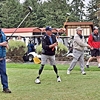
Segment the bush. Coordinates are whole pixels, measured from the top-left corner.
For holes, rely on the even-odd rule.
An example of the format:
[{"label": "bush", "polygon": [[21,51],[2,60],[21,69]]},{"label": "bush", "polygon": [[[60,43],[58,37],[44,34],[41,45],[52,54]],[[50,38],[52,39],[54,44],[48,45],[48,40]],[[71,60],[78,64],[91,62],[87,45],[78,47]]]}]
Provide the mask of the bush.
[{"label": "bush", "polygon": [[36,52],[39,54],[41,54],[42,50],[42,44],[41,44],[37,46],[36,47]]},{"label": "bush", "polygon": [[[68,50],[68,48],[64,45],[65,44],[59,43],[56,50],[56,56],[61,56],[67,52]],[[38,45],[36,48],[36,52],[39,54],[41,54],[42,48],[42,44]]]},{"label": "bush", "polygon": [[68,49],[64,44],[60,43],[59,42],[57,48],[56,52],[56,56],[61,56],[67,52],[68,50]]},{"label": "bush", "polygon": [[15,40],[9,40],[9,44],[8,42],[9,46],[9,49],[7,49],[7,58],[11,59],[11,61],[16,62],[23,61],[23,59],[22,58],[25,53],[26,53],[27,49],[26,44],[24,42]]}]

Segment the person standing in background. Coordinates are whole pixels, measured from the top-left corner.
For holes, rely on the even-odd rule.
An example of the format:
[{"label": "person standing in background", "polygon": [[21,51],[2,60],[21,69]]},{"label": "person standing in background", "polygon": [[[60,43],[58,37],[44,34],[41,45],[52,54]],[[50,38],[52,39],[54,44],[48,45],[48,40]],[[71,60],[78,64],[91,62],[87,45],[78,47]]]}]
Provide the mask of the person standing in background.
[{"label": "person standing in background", "polygon": [[84,47],[88,47],[91,48],[91,46],[86,43],[84,43],[84,39],[82,35],[82,29],[83,28],[79,27],[76,29],[76,33],[74,37],[73,46],[73,54],[74,56],[69,68],[68,67],[67,74],[71,74],[70,73],[73,69],[78,61],[79,61],[81,72],[83,75],[86,75],[86,72],[84,70]]},{"label": "person standing in background", "polygon": [[86,66],[88,69],[89,67],[89,62],[93,59],[95,59],[93,58],[97,59],[98,64],[98,68],[100,68],[100,34],[98,30],[98,27],[96,26],[94,26],[93,31],[92,35],[91,33],[88,39],[88,44],[92,47],[91,52],[91,56],[88,60]]},{"label": "person standing in background", "polygon": [[58,33],[56,36],[56,38],[58,43],[63,44],[63,41],[60,37]]},{"label": "person standing in background", "polygon": [[27,46],[28,50],[28,53],[33,52],[35,52],[35,46],[32,40],[29,40],[29,42]]}]

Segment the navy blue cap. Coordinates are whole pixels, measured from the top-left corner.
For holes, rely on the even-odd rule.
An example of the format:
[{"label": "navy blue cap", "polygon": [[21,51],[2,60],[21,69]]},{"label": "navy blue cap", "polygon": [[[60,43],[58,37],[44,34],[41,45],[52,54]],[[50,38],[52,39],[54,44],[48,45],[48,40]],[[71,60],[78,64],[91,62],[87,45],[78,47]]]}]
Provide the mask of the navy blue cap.
[{"label": "navy blue cap", "polygon": [[49,26],[48,26],[44,29],[47,31],[51,31],[53,29]]}]

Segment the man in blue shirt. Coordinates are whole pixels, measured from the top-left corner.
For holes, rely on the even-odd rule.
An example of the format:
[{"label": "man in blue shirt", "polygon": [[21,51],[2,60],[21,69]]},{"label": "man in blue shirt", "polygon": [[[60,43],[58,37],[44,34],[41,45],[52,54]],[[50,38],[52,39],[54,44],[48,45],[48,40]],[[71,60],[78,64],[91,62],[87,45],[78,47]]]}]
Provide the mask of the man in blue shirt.
[{"label": "man in blue shirt", "polygon": [[8,87],[8,78],[6,72],[6,47],[8,47],[8,43],[6,41],[6,37],[3,31],[0,29],[0,71],[1,83],[3,86],[3,92],[6,93],[11,93],[11,92]]},{"label": "man in blue shirt", "polygon": [[33,52],[35,52],[34,44],[31,39],[30,41],[29,39],[29,42],[27,46],[28,48],[28,53]]},{"label": "man in blue shirt", "polygon": [[57,76],[57,82],[61,82],[60,75],[59,77],[58,72],[55,62],[55,47],[58,45],[55,35],[52,34],[52,28],[48,26],[47,26],[45,30],[46,30],[46,34],[42,37],[42,52],[41,61],[41,65],[39,71],[39,73],[37,74],[39,74],[35,81],[36,84],[39,84],[40,82],[40,76],[46,63],[47,63],[47,58],[49,60],[51,65],[52,65]]}]

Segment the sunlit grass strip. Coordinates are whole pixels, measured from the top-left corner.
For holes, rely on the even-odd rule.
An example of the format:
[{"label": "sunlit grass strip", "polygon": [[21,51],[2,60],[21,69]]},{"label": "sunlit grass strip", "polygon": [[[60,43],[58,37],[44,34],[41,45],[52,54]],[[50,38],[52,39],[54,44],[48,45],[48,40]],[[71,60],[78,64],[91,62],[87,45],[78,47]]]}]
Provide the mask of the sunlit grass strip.
[{"label": "sunlit grass strip", "polygon": [[[34,69],[39,69],[40,68],[40,64],[28,63],[7,63],[7,68],[21,68]],[[69,64],[63,64],[65,65],[59,64],[57,64],[57,68],[60,70],[67,70],[67,69],[69,66]],[[87,71],[100,71],[100,68],[96,67],[98,66],[90,66],[90,68],[86,68],[85,66],[85,70]],[[46,64],[44,68],[46,70],[52,70],[53,68],[51,65],[47,64]],[[74,69],[75,70],[80,70],[80,69],[79,65],[76,65]]]}]

